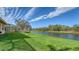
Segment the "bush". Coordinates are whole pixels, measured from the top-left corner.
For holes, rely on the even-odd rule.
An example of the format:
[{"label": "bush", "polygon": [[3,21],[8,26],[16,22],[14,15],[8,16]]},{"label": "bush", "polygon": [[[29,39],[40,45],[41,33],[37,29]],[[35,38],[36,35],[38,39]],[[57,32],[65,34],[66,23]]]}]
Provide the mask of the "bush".
[{"label": "bush", "polygon": [[50,49],[50,51],[56,51],[56,47],[51,45],[48,45],[48,46]]},{"label": "bush", "polygon": [[79,51],[79,47],[75,47],[73,48],[75,51]]},{"label": "bush", "polygon": [[64,47],[66,48],[62,48],[57,51],[68,51],[72,49],[68,47]]}]

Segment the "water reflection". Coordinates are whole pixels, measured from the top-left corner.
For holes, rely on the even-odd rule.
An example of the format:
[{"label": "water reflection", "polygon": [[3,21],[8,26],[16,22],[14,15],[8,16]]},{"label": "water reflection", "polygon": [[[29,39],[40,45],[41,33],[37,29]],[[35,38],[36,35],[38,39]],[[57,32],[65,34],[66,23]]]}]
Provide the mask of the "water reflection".
[{"label": "water reflection", "polygon": [[79,40],[79,35],[71,34],[60,34],[48,32],[34,32],[32,33],[39,34],[46,34],[46,35],[58,37],[71,39],[78,40]]}]

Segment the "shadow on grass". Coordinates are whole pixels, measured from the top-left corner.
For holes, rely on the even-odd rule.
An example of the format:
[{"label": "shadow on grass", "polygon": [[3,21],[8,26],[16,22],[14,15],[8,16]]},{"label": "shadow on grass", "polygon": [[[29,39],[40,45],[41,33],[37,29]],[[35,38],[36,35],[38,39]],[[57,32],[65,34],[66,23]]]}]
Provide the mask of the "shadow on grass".
[{"label": "shadow on grass", "polygon": [[[1,35],[0,36],[0,42],[6,42],[5,46],[7,44],[11,44],[11,48],[7,49],[8,51],[15,50],[22,50],[20,51],[27,50],[25,51],[30,50],[34,51],[35,50],[29,43],[24,40],[24,38],[29,39],[27,38],[32,38],[28,36],[18,32],[14,33],[8,33]],[[3,50],[7,50],[5,49],[7,48],[3,49]],[[0,48],[1,48],[1,47],[0,46]]]},{"label": "shadow on grass", "polygon": [[56,51],[56,47],[55,47],[51,45],[47,45],[50,49],[50,51]]},{"label": "shadow on grass", "polygon": [[78,51],[79,51],[79,47],[74,47],[73,50]]},{"label": "shadow on grass", "polygon": [[30,38],[30,37],[21,33],[17,32],[15,33],[8,33],[1,35],[0,36],[0,41],[8,40],[21,39],[26,38]]},{"label": "shadow on grass", "polygon": [[59,49],[59,51],[68,51],[72,50],[72,48],[67,47]]},{"label": "shadow on grass", "polygon": [[68,51],[72,50],[72,48],[66,47],[58,49],[54,46],[50,45],[47,46],[50,48],[50,51]]}]

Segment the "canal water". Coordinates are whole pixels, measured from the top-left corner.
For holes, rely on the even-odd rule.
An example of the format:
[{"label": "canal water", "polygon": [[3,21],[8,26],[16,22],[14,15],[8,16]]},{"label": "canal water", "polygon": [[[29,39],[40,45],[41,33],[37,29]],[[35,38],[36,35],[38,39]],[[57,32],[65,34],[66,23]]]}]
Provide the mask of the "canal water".
[{"label": "canal water", "polygon": [[79,40],[79,35],[73,34],[60,34],[49,32],[32,32],[35,34],[43,34],[56,37],[64,38],[68,39]]}]

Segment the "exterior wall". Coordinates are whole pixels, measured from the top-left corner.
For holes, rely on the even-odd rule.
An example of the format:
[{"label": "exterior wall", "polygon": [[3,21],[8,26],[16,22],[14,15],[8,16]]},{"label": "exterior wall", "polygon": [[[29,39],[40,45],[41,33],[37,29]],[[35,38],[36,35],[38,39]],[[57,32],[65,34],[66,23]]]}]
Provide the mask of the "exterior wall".
[{"label": "exterior wall", "polygon": [[5,24],[1,23],[0,24],[0,34],[6,33],[5,32]]},{"label": "exterior wall", "polygon": [[22,32],[30,32],[30,27],[26,27],[22,29],[21,27],[17,26],[17,31]]},{"label": "exterior wall", "polygon": [[5,27],[5,31],[8,33],[9,32],[15,32],[16,30],[16,26],[11,24],[4,25],[7,27]]}]

